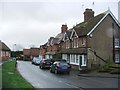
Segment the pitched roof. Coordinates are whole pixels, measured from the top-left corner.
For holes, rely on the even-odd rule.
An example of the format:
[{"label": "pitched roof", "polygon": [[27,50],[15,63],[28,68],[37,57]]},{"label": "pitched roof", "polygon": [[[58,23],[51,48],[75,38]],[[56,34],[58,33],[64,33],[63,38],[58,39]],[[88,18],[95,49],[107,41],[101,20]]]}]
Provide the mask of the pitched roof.
[{"label": "pitched roof", "polygon": [[86,35],[90,32],[93,27],[94,29],[94,26],[107,14],[104,13],[102,13],[92,18],[87,22],[83,22],[78,24],[74,27],[73,28],[76,32],[78,36],[78,37]]},{"label": "pitched roof", "polygon": [[102,22],[109,14],[114,21],[115,21],[118,26],[119,27],[120,27],[120,23],[119,22],[115,17],[109,9],[108,12],[107,10],[104,14],[106,15],[94,26],[95,27],[91,29],[91,31],[86,35],[90,35],[101,22]]},{"label": "pitched roof", "polygon": [[10,48],[4,43],[0,41],[0,50],[9,51],[10,51]]},{"label": "pitched roof", "polygon": [[68,30],[67,29],[66,33],[69,39],[70,39],[70,38],[73,28]]},{"label": "pitched roof", "polygon": [[54,38],[59,38],[59,41],[62,41],[64,36],[64,33],[61,33],[57,34],[58,35]]},{"label": "pitched roof", "polygon": [[59,38],[53,38],[52,43],[52,45],[57,44],[59,44]]},{"label": "pitched roof", "polygon": [[40,48],[44,48],[43,49],[47,48],[47,43],[45,43],[45,44],[40,46]]}]

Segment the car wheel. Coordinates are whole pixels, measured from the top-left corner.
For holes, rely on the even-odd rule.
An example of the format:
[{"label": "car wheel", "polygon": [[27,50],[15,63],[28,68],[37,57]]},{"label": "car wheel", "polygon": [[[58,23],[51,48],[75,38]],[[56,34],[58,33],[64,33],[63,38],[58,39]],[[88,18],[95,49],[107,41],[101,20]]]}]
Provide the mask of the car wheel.
[{"label": "car wheel", "polygon": [[43,69],[43,66],[41,66],[41,69]]},{"label": "car wheel", "polygon": [[38,67],[41,69],[41,66]]},{"label": "car wheel", "polygon": [[55,74],[58,74],[58,72],[55,68]]},{"label": "car wheel", "polygon": [[53,73],[51,68],[50,67],[50,72]]}]

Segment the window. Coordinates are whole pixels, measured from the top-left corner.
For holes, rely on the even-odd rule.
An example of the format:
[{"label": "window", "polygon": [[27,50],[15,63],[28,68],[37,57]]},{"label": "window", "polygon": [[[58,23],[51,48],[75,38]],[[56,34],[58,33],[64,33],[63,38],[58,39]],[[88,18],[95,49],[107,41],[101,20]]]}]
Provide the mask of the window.
[{"label": "window", "polygon": [[2,54],[2,56],[5,56],[5,51],[3,51]]},{"label": "window", "polygon": [[85,39],[84,38],[80,39],[83,41],[81,41],[83,46],[84,44],[85,46]]},{"label": "window", "polygon": [[66,49],[69,49],[70,47],[70,41],[68,39],[66,42]]},{"label": "window", "polygon": [[9,52],[6,52],[6,56],[9,56]]},{"label": "window", "polygon": [[73,46],[74,48],[78,48],[78,40],[79,39],[75,38],[73,40]]},{"label": "window", "polygon": [[115,63],[120,63],[120,55],[119,54],[115,54]]},{"label": "window", "polygon": [[120,47],[119,40],[118,38],[115,38],[115,48],[116,48]]},{"label": "window", "polygon": [[76,55],[76,63],[78,63],[78,55]]},{"label": "window", "polygon": [[86,67],[86,62],[87,58],[85,54],[84,59],[84,64]]}]

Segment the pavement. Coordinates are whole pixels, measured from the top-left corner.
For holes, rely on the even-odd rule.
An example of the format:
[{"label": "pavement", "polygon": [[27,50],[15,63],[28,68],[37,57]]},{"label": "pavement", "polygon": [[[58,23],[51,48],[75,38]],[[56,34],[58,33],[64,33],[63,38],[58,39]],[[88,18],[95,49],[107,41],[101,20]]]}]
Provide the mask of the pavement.
[{"label": "pavement", "polygon": [[86,74],[78,74],[78,76],[89,77],[94,77],[107,78],[120,78],[120,74],[115,74],[103,73],[90,73]]},{"label": "pavement", "polygon": [[71,72],[79,76],[88,77],[94,77],[107,78],[120,78],[120,74],[116,74],[104,73],[95,72],[83,73],[78,72],[80,71],[75,70],[71,70]]}]

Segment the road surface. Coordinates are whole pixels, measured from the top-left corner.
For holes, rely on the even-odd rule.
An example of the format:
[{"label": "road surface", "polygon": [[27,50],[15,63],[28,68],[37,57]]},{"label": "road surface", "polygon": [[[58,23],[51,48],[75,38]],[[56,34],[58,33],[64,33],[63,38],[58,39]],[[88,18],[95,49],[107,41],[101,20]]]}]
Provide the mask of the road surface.
[{"label": "road surface", "polygon": [[78,76],[76,73],[72,72],[71,71],[70,75],[64,74],[59,74],[57,75],[53,73],[50,73],[48,69],[44,69],[44,70],[39,69],[39,66],[37,66],[30,63],[32,62],[24,61],[18,61],[18,62],[17,66],[18,70],[22,76],[36,88],[79,88],[81,90],[85,88],[118,88],[118,78],[106,78],[90,77],[86,77]]}]

